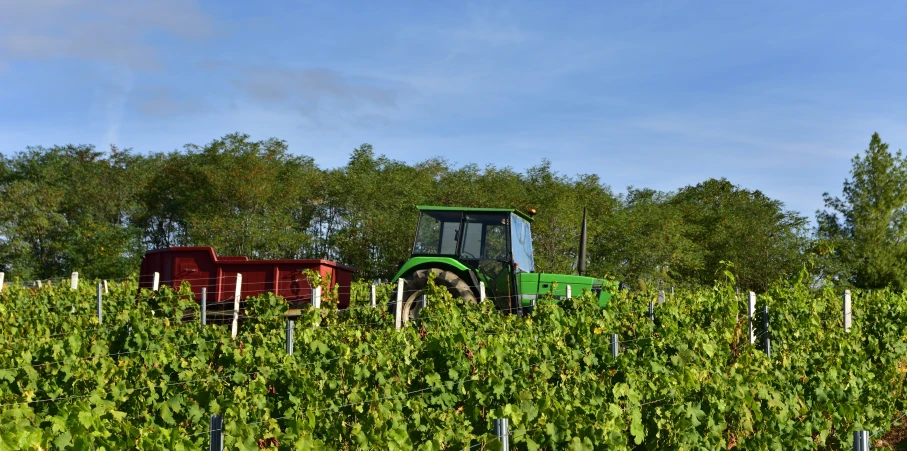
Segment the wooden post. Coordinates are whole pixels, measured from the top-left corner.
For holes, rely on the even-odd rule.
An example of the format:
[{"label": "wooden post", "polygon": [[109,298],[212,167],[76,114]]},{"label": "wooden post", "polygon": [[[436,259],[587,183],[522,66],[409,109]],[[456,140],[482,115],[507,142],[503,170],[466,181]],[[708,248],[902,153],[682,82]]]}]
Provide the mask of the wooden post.
[{"label": "wooden post", "polygon": [[238,329],[238,322],[240,303],[241,291],[242,275],[237,273],[236,287],[234,299],[233,321],[232,324],[232,338],[235,339],[237,335]]},{"label": "wooden post", "polygon": [[3,287],[4,282],[5,274],[4,272],[0,272],[0,293],[2,293]]},{"label": "wooden post", "polygon": [[321,298],[322,288],[323,287],[319,286],[313,290],[312,303],[313,307],[316,308],[320,308],[321,306]]},{"label": "wooden post", "polygon": [[479,292],[480,302],[482,302],[486,299],[485,286],[484,282],[480,280],[479,285]]},{"label": "wooden post", "polygon": [[78,272],[73,272],[71,275],[71,289],[75,291],[78,287],[78,282],[79,276]]},{"label": "wooden post", "polygon": [[98,282],[97,287],[97,313],[98,323],[102,325],[102,284]]},{"label": "wooden post", "polygon": [[844,295],[843,307],[844,323],[845,332],[849,332],[852,326],[852,315],[851,294],[850,290],[845,290]]},{"label": "wooden post", "polygon": [[665,292],[661,290],[659,290],[657,296],[659,297],[657,297],[659,305],[664,304],[665,302]]},{"label": "wooden post", "polygon": [[395,326],[396,330],[400,330],[402,326],[402,308],[404,292],[404,279],[400,278],[398,281],[397,297],[395,305]]},{"label": "wooden post", "polygon": [[750,343],[755,344],[754,318],[756,305],[756,294],[751,291],[748,294],[748,315],[749,335]]},{"label": "wooden post", "polygon": [[104,294],[108,294],[109,293],[108,286],[108,282],[107,280],[103,280],[103,284]]},{"label": "wooden post", "polygon": [[566,297],[567,299],[571,299],[572,297],[572,290],[570,285],[566,285]]},{"label": "wooden post", "polygon": [[153,285],[152,289],[153,291],[157,291],[159,290],[160,276],[159,272],[154,272],[153,279]]},{"label": "wooden post", "polygon": [[377,307],[376,306],[376,288],[375,284],[371,284],[370,287],[370,306],[373,308]]}]

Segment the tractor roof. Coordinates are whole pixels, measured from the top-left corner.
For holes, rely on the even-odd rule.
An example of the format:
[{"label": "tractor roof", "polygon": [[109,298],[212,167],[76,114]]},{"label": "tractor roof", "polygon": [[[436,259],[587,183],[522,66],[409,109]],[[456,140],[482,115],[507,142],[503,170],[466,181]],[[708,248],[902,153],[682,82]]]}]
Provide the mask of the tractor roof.
[{"label": "tractor roof", "polygon": [[533,221],[533,218],[518,210],[514,209],[492,208],[457,207],[433,206],[416,206],[421,211],[455,211],[472,212],[495,213],[513,213],[528,221]]}]

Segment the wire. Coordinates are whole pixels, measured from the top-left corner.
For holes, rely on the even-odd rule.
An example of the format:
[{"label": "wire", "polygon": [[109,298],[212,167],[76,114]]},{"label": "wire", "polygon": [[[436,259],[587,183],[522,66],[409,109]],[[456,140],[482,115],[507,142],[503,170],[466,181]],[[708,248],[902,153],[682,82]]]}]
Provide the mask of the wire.
[{"label": "wire", "polygon": [[[127,355],[147,352],[149,351],[170,350],[164,347],[152,348],[149,347],[141,350],[127,351],[102,355],[79,358],[75,359],[55,361],[32,365],[27,365],[15,367],[0,368],[0,371],[24,369],[25,368],[37,368],[51,365],[76,363],[80,361],[97,359]],[[172,347],[172,349],[177,349],[190,346],[197,346],[203,344],[222,341],[220,339],[211,340],[189,343]]]}]

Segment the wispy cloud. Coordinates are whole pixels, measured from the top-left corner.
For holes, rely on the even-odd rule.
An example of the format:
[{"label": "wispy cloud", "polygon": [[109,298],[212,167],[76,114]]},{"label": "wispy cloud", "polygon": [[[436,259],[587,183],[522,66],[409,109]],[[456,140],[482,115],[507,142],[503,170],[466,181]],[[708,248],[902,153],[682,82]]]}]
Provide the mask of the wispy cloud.
[{"label": "wispy cloud", "polygon": [[321,124],[333,122],[330,118],[367,123],[373,123],[378,116],[376,112],[389,110],[396,107],[398,94],[395,88],[381,86],[381,81],[349,77],[337,71],[325,68],[293,69],[240,67],[233,85],[244,93],[247,100],[259,106],[294,111],[310,121]]},{"label": "wispy cloud", "polygon": [[98,0],[0,0],[0,57],[9,61],[22,60],[39,60],[56,58],[79,59],[124,65],[134,69],[143,70],[160,68],[158,49],[146,42],[149,34],[157,32],[171,33],[186,39],[198,39],[211,33],[211,24],[193,1],[169,0],[138,1]]}]

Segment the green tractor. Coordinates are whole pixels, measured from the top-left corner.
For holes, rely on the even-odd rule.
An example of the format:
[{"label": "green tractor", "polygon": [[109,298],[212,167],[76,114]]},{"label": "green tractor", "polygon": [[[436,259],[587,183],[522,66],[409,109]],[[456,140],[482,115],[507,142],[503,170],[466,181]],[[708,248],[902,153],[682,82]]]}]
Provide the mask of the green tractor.
[{"label": "green tractor", "polygon": [[[420,214],[410,260],[402,263],[393,280],[404,279],[402,314],[403,318],[415,318],[423,304],[421,299],[429,279],[433,278],[436,285],[447,288],[454,297],[470,302],[477,302],[480,298],[480,286],[484,285],[485,298],[493,301],[499,311],[521,315],[531,310],[540,297],[550,294],[555,300],[565,298],[569,287],[572,295],[580,295],[583,290],[593,292],[603,308],[617,288],[617,283],[580,275],[554,274],[538,272],[534,262],[531,228],[532,216],[513,209],[419,206]],[[581,236],[579,273],[583,275],[585,255],[585,211]]]}]

